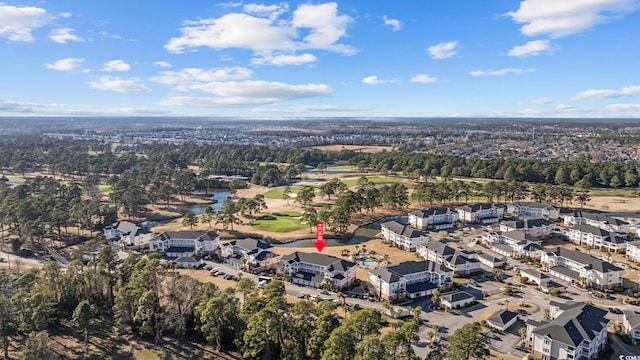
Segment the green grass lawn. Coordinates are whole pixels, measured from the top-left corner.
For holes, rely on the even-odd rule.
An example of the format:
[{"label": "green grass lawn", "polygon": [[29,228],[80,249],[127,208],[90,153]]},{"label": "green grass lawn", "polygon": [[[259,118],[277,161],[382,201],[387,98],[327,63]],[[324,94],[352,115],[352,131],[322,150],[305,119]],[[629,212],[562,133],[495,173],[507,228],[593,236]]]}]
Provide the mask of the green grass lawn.
[{"label": "green grass lawn", "polygon": [[108,194],[112,192],[113,191],[111,185],[101,184],[99,186],[98,184],[98,189],[101,194]]},{"label": "green grass lawn", "polygon": [[26,179],[20,176],[9,176],[5,175],[5,176],[8,180],[9,183],[18,184],[23,184],[26,180]]},{"label": "green grass lawn", "polygon": [[270,232],[289,232],[307,228],[307,225],[300,222],[299,216],[302,215],[298,212],[292,211],[284,211],[258,217],[254,222],[253,227],[260,230]]},{"label": "green grass lawn", "polygon": [[[368,176],[367,178],[371,183],[378,184],[385,184],[398,183],[402,181],[402,179],[398,178],[385,177],[377,176]],[[342,180],[347,186],[351,187],[356,186],[357,183],[360,177],[355,178],[346,180]]]},{"label": "green grass lawn", "polygon": [[636,197],[638,196],[633,194],[639,191],[636,189],[590,189],[588,193],[592,196],[611,196],[632,197]]}]

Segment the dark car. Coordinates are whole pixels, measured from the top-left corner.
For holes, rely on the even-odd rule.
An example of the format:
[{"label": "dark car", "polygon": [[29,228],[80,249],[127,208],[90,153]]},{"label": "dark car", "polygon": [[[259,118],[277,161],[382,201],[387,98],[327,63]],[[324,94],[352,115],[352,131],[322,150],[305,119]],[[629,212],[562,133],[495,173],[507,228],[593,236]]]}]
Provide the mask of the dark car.
[{"label": "dark car", "polygon": [[513,348],[516,349],[516,350],[524,352],[528,352],[528,349],[525,347],[521,345],[519,345]]},{"label": "dark car", "polygon": [[608,311],[614,314],[621,314],[623,313],[620,309],[616,308],[609,308]]}]

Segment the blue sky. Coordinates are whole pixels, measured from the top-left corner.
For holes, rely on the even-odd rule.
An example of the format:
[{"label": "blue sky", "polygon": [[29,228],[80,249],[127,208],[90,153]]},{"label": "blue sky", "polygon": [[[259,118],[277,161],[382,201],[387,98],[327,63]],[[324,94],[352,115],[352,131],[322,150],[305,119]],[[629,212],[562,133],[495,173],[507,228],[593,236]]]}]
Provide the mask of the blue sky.
[{"label": "blue sky", "polygon": [[58,115],[65,116],[102,115],[233,116],[263,118],[331,116],[368,117],[477,116],[516,117],[640,117],[640,0],[481,0],[428,0],[308,2],[237,2],[156,0],[26,1],[3,0],[0,11],[0,115]]}]

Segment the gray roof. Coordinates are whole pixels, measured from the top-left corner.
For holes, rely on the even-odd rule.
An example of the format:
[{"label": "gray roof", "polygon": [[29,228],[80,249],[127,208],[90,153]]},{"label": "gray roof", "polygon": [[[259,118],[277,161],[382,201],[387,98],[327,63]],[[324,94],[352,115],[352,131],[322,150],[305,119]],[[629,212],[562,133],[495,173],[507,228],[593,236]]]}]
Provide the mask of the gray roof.
[{"label": "gray roof", "polygon": [[575,306],[568,308],[555,319],[536,328],[533,333],[542,336],[546,336],[556,341],[573,346],[577,346],[584,340],[593,340],[607,325],[609,321],[603,317],[608,313],[604,310],[591,305],[581,304],[575,304]]},{"label": "gray roof", "polygon": [[515,312],[503,309],[490,317],[487,320],[496,324],[502,325],[503,326],[510,322],[512,319],[517,317],[519,315]]},{"label": "gray roof", "polygon": [[457,207],[456,210],[462,210],[466,212],[476,212],[482,210],[488,209],[497,208],[493,203],[480,203],[476,204],[466,205],[459,207]]},{"label": "gray roof", "polygon": [[528,275],[531,275],[531,277],[534,277],[538,279],[542,279],[549,278],[547,275],[532,268],[529,268],[525,269],[521,269],[520,272],[521,276],[524,273]]},{"label": "gray roof", "polygon": [[164,240],[175,239],[194,240],[209,241],[214,240],[218,238],[218,234],[212,231],[203,232],[199,231],[167,231],[159,234],[154,237],[151,241]]},{"label": "gray roof", "polygon": [[426,246],[428,249],[433,251],[437,254],[444,257],[449,256],[453,256],[457,250],[440,241],[430,241]]},{"label": "gray roof", "polygon": [[416,238],[421,236],[422,234],[409,225],[404,225],[399,223],[395,221],[388,221],[380,225],[385,227],[394,233],[411,238]]},{"label": "gray roof", "polygon": [[534,208],[540,208],[544,209],[555,210],[556,209],[552,205],[544,204],[537,202],[515,202],[508,205],[515,206],[525,207]]},{"label": "gray roof", "polygon": [[584,233],[588,233],[604,237],[606,237],[610,236],[610,232],[594,226],[586,224],[582,224],[580,225],[575,225],[574,224],[573,229],[580,231]]},{"label": "gray roof", "polygon": [[627,245],[628,246],[640,247],[640,241],[636,241],[632,242],[628,242]]},{"label": "gray roof", "polygon": [[526,234],[520,231],[508,231],[503,233],[502,232],[501,236],[518,241],[538,242],[542,241],[536,237]]},{"label": "gray roof", "polygon": [[136,236],[136,235],[150,233],[150,232],[147,228],[143,227],[131,222],[127,221],[118,221],[120,222],[113,223],[110,227],[124,234],[128,234]]},{"label": "gray roof", "polygon": [[198,261],[193,257],[179,257],[174,260],[175,262],[190,263],[197,263]]},{"label": "gray roof", "polygon": [[430,290],[436,289],[437,285],[433,283],[429,282],[418,282],[420,283],[416,283],[408,284],[406,286],[406,292],[412,294],[410,293],[415,293]]},{"label": "gray roof", "polygon": [[580,277],[580,273],[578,272],[565,267],[558,266],[550,267],[550,271],[553,271],[569,277],[573,279],[577,279]]},{"label": "gray roof", "polygon": [[266,241],[261,239],[249,238],[242,239],[237,239],[226,244],[236,246],[245,250],[249,252],[262,249],[263,250],[272,248],[273,246]]},{"label": "gray roof", "polygon": [[477,256],[492,262],[502,262],[502,259],[500,258],[495,257],[491,255],[484,253],[482,253]]},{"label": "gray roof", "polygon": [[628,224],[628,222],[617,219],[597,213],[589,212],[575,212],[577,217],[579,213],[581,217],[596,221],[610,224],[615,225],[624,225]]},{"label": "gray roof", "polygon": [[505,244],[493,244],[492,247],[503,251],[506,252],[513,252],[514,250],[512,246]]},{"label": "gray roof", "polygon": [[601,272],[618,271],[622,271],[623,269],[610,263],[596,258],[589,254],[575,250],[566,249],[566,248],[557,247],[549,250],[546,254],[554,254],[577,262],[585,265],[588,269],[592,269]]},{"label": "gray roof", "polygon": [[505,221],[502,223],[510,228],[519,229],[528,229],[536,227],[548,226],[554,224],[554,222],[546,219],[536,218],[531,219],[525,219],[509,221]]},{"label": "gray roof", "polygon": [[623,315],[626,320],[629,324],[631,328],[636,330],[640,329],[640,313],[635,311],[636,310],[623,310]]},{"label": "gray roof", "polygon": [[462,300],[471,299],[471,298],[475,299],[475,296],[472,295],[464,291],[459,291],[455,292],[449,293],[442,296],[450,303],[454,303]]},{"label": "gray roof", "polygon": [[383,281],[390,283],[396,282],[406,275],[408,275],[428,271],[438,273],[444,273],[451,272],[451,270],[442,265],[429,261],[409,261],[394,265],[389,265],[379,269],[371,270],[370,273],[380,277]]},{"label": "gray roof", "polygon": [[431,216],[445,214],[453,212],[453,209],[446,207],[433,207],[435,208],[430,208],[419,210],[414,211],[409,213],[409,215],[413,215],[420,218],[427,218],[425,217]]},{"label": "gray roof", "polygon": [[282,257],[282,261],[296,262],[300,262],[319,265],[319,266],[323,266],[332,267],[337,270],[341,271],[345,271],[357,265],[353,262],[337,258],[332,256],[316,253],[295,252],[293,253]]}]

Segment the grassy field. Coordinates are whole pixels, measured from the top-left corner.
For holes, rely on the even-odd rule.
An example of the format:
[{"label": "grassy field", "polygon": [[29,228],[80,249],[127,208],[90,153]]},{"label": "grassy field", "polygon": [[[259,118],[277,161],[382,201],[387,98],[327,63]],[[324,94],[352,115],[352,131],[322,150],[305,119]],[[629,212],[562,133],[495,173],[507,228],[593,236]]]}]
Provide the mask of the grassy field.
[{"label": "grassy field", "polygon": [[[263,194],[266,199],[282,199],[283,189],[285,188],[283,185],[282,187],[278,187],[270,190],[266,192]],[[291,194],[297,193],[301,188],[301,186],[292,186],[291,189]]]},{"label": "grassy field", "polygon": [[631,197],[638,197],[638,189],[590,189],[588,193],[592,196],[610,196]]},{"label": "grassy field", "polygon": [[112,192],[113,190],[111,185],[101,184],[99,186],[98,184],[98,189],[101,194],[108,194]]},{"label": "grassy field", "polygon": [[20,176],[16,176],[6,175],[5,176],[8,180],[9,183],[18,184],[23,184],[26,180],[26,179]]},{"label": "grassy field", "polygon": [[[402,181],[402,179],[398,178],[387,177],[377,176],[367,176],[367,178],[371,183],[378,184],[385,184],[398,183]],[[356,178],[348,179],[343,179],[342,182],[344,182],[347,186],[351,187],[356,186],[357,183],[360,177]]]},{"label": "grassy field", "polygon": [[261,216],[254,221],[253,227],[260,230],[268,232],[290,232],[306,228],[307,225],[301,223],[299,218],[301,213],[293,211],[287,211],[283,212],[279,212]]}]

